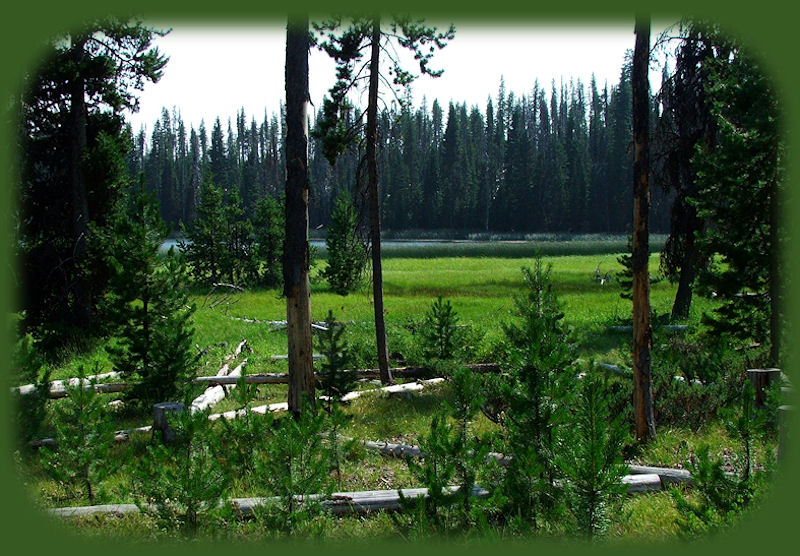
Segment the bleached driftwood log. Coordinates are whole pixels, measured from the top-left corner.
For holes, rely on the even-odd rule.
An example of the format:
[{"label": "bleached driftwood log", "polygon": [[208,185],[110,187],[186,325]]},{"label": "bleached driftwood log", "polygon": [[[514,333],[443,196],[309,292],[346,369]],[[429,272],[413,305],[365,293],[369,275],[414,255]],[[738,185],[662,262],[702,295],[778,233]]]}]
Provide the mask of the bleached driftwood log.
[{"label": "bleached driftwood log", "polygon": [[[73,387],[81,384],[81,378],[68,378],[70,379],[56,380],[49,382],[50,397],[62,397],[67,396],[54,395],[54,393],[66,392],[68,385]],[[82,380],[82,384],[88,388],[93,380],[98,383],[105,380],[109,380],[119,379],[121,375],[117,372],[110,372],[100,374],[87,376]],[[16,392],[20,395],[29,395],[36,392],[36,384],[28,384],[17,387],[11,387],[12,394]]]},{"label": "bleached driftwood log", "polygon": [[[203,411],[212,407],[225,398],[227,391],[226,387],[218,384],[208,388],[199,396],[192,401],[189,409],[191,413],[195,413],[199,411]],[[238,379],[241,375],[242,369],[246,362],[246,359],[226,375],[220,375]],[[236,388],[236,383],[227,386],[229,388]],[[227,364],[224,366],[227,371]]]}]

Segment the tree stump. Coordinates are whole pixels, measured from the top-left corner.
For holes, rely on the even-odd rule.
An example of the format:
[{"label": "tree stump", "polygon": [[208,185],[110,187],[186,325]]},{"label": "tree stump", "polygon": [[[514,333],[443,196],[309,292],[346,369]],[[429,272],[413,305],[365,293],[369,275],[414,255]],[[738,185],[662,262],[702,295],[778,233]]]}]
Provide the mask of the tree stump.
[{"label": "tree stump", "polygon": [[747,369],[749,379],[753,386],[755,393],[755,409],[764,409],[767,392],[767,387],[771,384],[780,380],[781,371],[777,368],[771,368],[767,369]]},{"label": "tree stump", "polygon": [[184,404],[179,402],[161,402],[153,405],[153,433],[160,430],[162,442],[166,445],[175,441],[176,435],[169,423],[169,416],[173,413],[180,413],[184,411]]}]

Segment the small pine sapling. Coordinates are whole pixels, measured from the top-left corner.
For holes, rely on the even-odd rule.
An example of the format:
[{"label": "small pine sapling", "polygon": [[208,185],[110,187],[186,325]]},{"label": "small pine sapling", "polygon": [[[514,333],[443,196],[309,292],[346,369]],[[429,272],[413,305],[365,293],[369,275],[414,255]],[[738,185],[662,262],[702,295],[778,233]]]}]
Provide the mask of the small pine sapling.
[{"label": "small pine sapling", "polygon": [[262,477],[270,493],[278,499],[276,503],[263,509],[259,516],[269,526],[290,534],[300,525],[321,511],[320,497],[309,498],[311,494],[325,496],[331,492],[328,461],[322,434],[325,428],[325,414],[315,410],[313,405],[304,403],[297,419],[289,415],[281,417],[273,428],[273,434],[256,463],[257,474]]},{"label": "small pine sapling", "polygon": [[229,397],[238,405],[237,416],[231,420],[224,418],[220,419],[224,434],[219,444],[221,449],[220,456],[229,469],[235,468],[243,475],[252,474],[255,470],[255,462],[257,449],[266,439],[273,421],[273,415],[269,411],[262,414],[254,413],[249,409],[258,386],[247,383],[247,368],[243,365],[241,374],[237,382],[237,387],[231,391]]},{"label": "small pine sapling", "polygon": [[109,261],[114,271],[110,283],[107,305],[111,319],[116,323],[118,343],[107,348],[115,371],[119,372],[133,385],[126,393],[126,399],[137,401],[147,408],[155,403],[173,399],[189,386],[188,378],[193,372],[198,359],[192,343],[194,331],[190,322],[195,307],[189,304],[186,288],[187,272],[183,258],[171,253],[163,258],[159,253],[159,247],[167,231],[159,215],[157,202],[140,186],[140,191],[136,194],[127,210],[121,210],[114,218]]},{"label": "small pine sapling", "polygon": [[411,473],[427,490],[427,496],[413,501],[408,500],[403,496],[402,491],[398,491],[402,505],[406,511],[414,514],[418,521],[418,526],[424,528],[429,522],[439,529],[443,524],[443,511],[454,503],[455,497],[448,489],[455,474],[455,464],[452,454],[452,444],[451,431],[445,414],[437,414],[432,417],[429,433],[419,439],[419,446],[424,455],[421,461],[416,461],[409,457],[406,462]]},{"label": "small pine sapling", "polygon": [[91,503],[102,493],[98,484],[115,469],[114,460],[109,456],[114,440],[114,428],[107,415],[107,405],[94,389],[95,380],[87,381],[84,367],[78,369],[78,384],[66,386],[67,398],[54,406],[54,419],[56,448],[41,447],[41,455],[43,464],[52,478],[69,489],[74,497],[82,493]]},{"label": "small pine sapling", "polygon": [[509,395],[503,418],[511,460],[506,473],[506,493],[512,512],[532,521],[536,528],[538,510],[543,509],[553,515],[561,498],[558,494],[557,471],[554,462],[556,427],[564,421],[567,397],[577,375],[571,367],[574,359],[567,331],[561,322],[564,316],[550,279],[550,265],[546,269],[538,257],[533,270],[522,268],[527,293],[514,299],[515,313],[520,321],[503,324],[508,356],[504,364],[510,371],[503,391]]},{"label": "small pine sapling", "polygon": [[469,518],[472,506],[472,491],[475,486],[479,472],[485,465],[489,447],[472,433],[472,421],[481,409],[485,399],[480,387],[480,382],[470,369],[461,367],[455,372],[452,379],[453,401],[448,403],[451,416],[455,422],[450,448],[450,456],[453,460],[455,471],[455,477],[459,486],[457,497],[461,502],[465,518]]},{"label": "small pine sapling", "polygon": [[257,260],[260,264],[259,284],[268,287],[278,287],[282,285],[282,267],[283,245],[285,230],[283,203],[266,194],[256,205],[253,218],[254,238],[254,253]]},{"label": "small pine sapling", "polygon": [[422,344],[423,356],[428,359],[447,360],[454,358],[458,347],[459,336],[458,331],[458,316],[449,300],[444,300],[440,295],[426,313],[419,332]]},{"label": "small pine sapling", "polygon": [[134,476],[135,488],[141,497],[136,501],[142,512],[154,518],[161,528],[166,530],[177,529],[186,534],[195,534],[203,518],[215,516],[220,510],[222,500],[231,482],[231,476],[227,466],[223,466],[215,455],[219,450],[206,412],[184,411],[170,415],[171,425],[176,432],[176,441],[173,445],[152,444],[147,447],[147,456],[139,463]]},{"label": "small pine sapling", "polygon": [[339,427],[345,422],[345,415],[340,406],[342,397],[356,387],[357,373],[352,367],[353,358],[347,342],[343,337],[345,330],[344,326],[336,322],[333,312],[329,310],[325,323],[325,329],[317,337],[320,341],[320,351],[325,357],[321,364],[321,370],[320,377],[322,382],[323,406],[329,417],[330,435],[330,453],[332,467],[336,470],[337,480],[341,483],[341,472],[340,468],[341,450],[338,434]]},{"label": "small pine sapling", "polygon": [[346,191],[342,191],[336,199],[328,228],[326,240],[327,256],[327,265],[321,274],[328,282],[332,290],[340,295],[346,295],[356,289],[361,282],[368,260],[368,252],[358,234],[358,215],[357,210]]},{"label": "small pine sapling", "polygon": [[570,423],[560,429],[560,444],[555,462],[561,474],[565,478],[570,510],[579,531],[590,540],[604,533],[607,527],[610,511],[621,503],[626,490],[621,478],[627,473],[622,457],[622,450],[627,434],[622,413],[612,417],[607,396],[607,378],[590,373],[584,375],[575,397],[575,406]]}]

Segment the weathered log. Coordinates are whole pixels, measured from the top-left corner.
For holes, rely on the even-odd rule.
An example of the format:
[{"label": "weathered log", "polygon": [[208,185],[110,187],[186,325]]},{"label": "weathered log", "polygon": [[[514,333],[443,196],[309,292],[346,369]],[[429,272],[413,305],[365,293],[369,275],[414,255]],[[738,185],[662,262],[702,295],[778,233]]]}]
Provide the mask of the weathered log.
[{"label": "weathered log", "polygon": [[769,385],[781,379],[781,371],[777,368],[769,368],[767,369],[748,369],[747,373],[750,381],[753,386],[755,393],[755,409],[764,409],[767,395],[767,389]]},{"label": "weathered log", "polygon": [[628,465],[628,471],[630,475],[645,475],[654,474],[658,475],[663,483],[668,484],[673,484],[692,483],[691,473],[685,469],[670,468],[634,465]]},{"label": "weathered log", "polygon": [[[248,384],[277,384],[288,383],[288,375],[284,373],[265,373],[248,375],[243,380]],[[422,378],[431,374],[431,369],[424,367],[399,367],[390,369],[394,378]],[[237,379],[217,375],[196,377],[194,382],[207,382],[213,384],[237,384]],[[478,364],[464,365],[474,372],[485,373],[495,373],[500,371],[499,366],[493,363],[487,364]],[[379,369],[356,370],[357,379],[379,379]],[[324,380],[321,375],[315,373],[315,380]]]},{"label": "weathered log", "polygon": [[[270,360],[277,361],[284,361],[288,360],[289,356],[287,355],[272,355]],[[321,354],[312,354],[312,359],[315,360],[321,360],[326,358],[325,355]]]},{"label": "weathered log", "polygon": [[622,478],[622,483],[628,486],[628,494],[635,493],[661,491],[662,485],[661,478],[656,474],[638,474],[636,475],[627,475]]},{"label": "weathered log", "polygon": [[[194,413],[205,410],[215,405],[225,398],[227,392],[226,388],[221,385],[215,385],[208,388],[199,396],[192,401],[190,407],[190,411]],[[230,377],[237,378],[241,375],[242,369],[247,360],[245,360],[226,376]],[[235,383],[229,386],[229,388],[235,388]]]},{"label": "weathered log", "polygon": [[[56,380],[49,382],[49,388],[51,392],[51,398],[53,391],[65,391],[67,386],[76,386],[81,383],[81,378],[70,378],[68,379]],[[117,372],[111,372],[87,376],[82,379],[82,383],[86,386],[90,385],[93,380],[97,382],[108,379],[119,379],[121,375]],[[11,387],[11,393],[17,392],[20,395],[28,395],[37,392],[37,384],[27,384],[17,387]]]},{"label": "weathered log", "polygon": [[[88,384],[83,387],[85,390],[94,389],[95,392],[100,393],[118,393],[126,390],[131,386],[127,383],[103,383],[101,384]],[[68,390],[64,388],[65,389],[51,389],[49,393],[49,398],[54,399],[60,399],[68,396]]]},{"label": "weathered log", "polygon": [[176,413],[184,412],[184,404],[179,402],[160,402],[153,405],[153,424],[152,431],[161,431],[161,436],[163,444],[171,444],[176,439],[176,435],[169,423],[169,415]]},{"label": "weathered log", "polygon": [[[397,511],[402,509],[400,494],[402,492],[403,498],[411,500],[428,496],[428,490],[424,488],[406,488],[401,489],[345,492],[337,492],[328,497],[314,494],[305,496],[295,495],[295,500],[301,503],[305,500],[315,500],[320,502],[322,507],[335,515],[365,514],[376,511]],[[52,515],[65,518],[99,515],[124,515],[140,512],[139,506],[132,504],[108,504],[102,505],[79,507],[53,508],[46,510]],[[661,490],[661,481],[657,474],[629,475],[622,478],[622,483],[628,486],[628,493],[650,492]],[[279,498],[269,497],[267,498],[233,498],[224,503],[230,504],[240,517],[244,518],[253,516],[260,506],[273,503]],[[470,494],[480,499],[489,496],[489,491],[479,486],[474,486]],[[449,492],[454,493],[460,490],[458,486],[445,487]]]},{"label": "weathered log", "polygon": [[246,339],[243,339],[237,346],[232,354],[225,357],[226,361],[234,360],[239,357],[242,351],[247,348],[249,352],[253,350],[250,348]]},{"label": "weathered log", "polygon": [[[688,325],[663,325],[659,326],[657,325],[653,327],[654,331],[677,332],[684,332],[688,329]],[[633,328],[632,325],[613,325],[608,327],[609,330],[617,332],[631,332]]]}]

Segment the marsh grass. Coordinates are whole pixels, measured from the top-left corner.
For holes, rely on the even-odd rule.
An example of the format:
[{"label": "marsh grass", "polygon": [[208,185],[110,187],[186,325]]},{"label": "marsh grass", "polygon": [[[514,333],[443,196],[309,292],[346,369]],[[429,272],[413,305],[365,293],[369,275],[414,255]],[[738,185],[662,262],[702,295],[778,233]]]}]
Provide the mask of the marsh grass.
[{"label": "marsh grass", "polygon": [[[451,302],[462,323],[476,329],[475,361],[490,361],[502,335],[501,323],[511,321],[512,297],[523,292],[522,266],[533,266],[535,251],[546,252],[527,243],[509,243],[505,248],[448,244],[446,256],[431,258],[436,251],[420,248],[402,259],[403,250],[384,252],[384,290],[390,350],[395,365],[412,356],[418,327],[429,305],[440,295]],[[602,274],[620,272],[615,244],[602,246],[558,247],[556,256],[544,256],[544,264],[552,263],[551,277],[565,313],[564,321],[572,330],[579,358],[630,367],[630,333],[610,330],[609,325],[625,323],[631,312],[630,302],[620,298],[615,279],[602,285],[593,279],[597,267]],[[195,344],[203,354],[196,375],[213,375],[242,338],[246,338],[253,351],[246,353],[248,374],[286,372],[286,362],[270,360],[272,355],[286,354],[286,331],[262,322],[285,320],[285,302],[277,289],[239,291],[216,304],[207,291],[195,290],[190,301],[198,306],[194,316]],[[356,439],[415,444],[429,431],[431,418],[452,396],[449,382],[414,392],[409,400],[369,392],[343,408],[347,417],[340,434]],[[375,367],[371,296],[367,286],[344,297],[331,292],[319,278],[320,260],[312,270],[312,319],[320,322],[331,309],[346,326],[347,340],[356,351],[359,367]],[[649,465],[680,466],[701,443],[710,444],[712,452],[734,458],[736,447],[721,424],[713,424],[695,430],[659,428],[658,440],[646,448],[628,455]],[[666,492],[627,498],[622,514],[612,522],[609,540],[669,539],[675,537],[673,498]],[[391,489],[416,486],[404,461],[379,456],[355,443],[345,448],[340,490]],[[368,518],[320,516],[310,525],[323,539],[348,541],[398,537],[391,518],[382,514]],[[163,537],[144,516],[129,516],[123,519],[102,517],[76,521],[75,528],[89,536],[157,540]],[[66,500],[63,489],[47,477],[33,457],[21,466],[26,488],[45,506],[80,505],[83,500]],[[87,349],[70,351],[52,365],[52,379],[74,376],[79,365],[105,372],[112,370],[102,342]],[[255,522],[230,519],[201,530],[196,539],[217,538],[240,541],[269,540],[272,536]],[[668,314],[676,287],[663,280],[653,285],[650,295],[655,313]],[[269,494],[256,476],[236,476],[230,496],[259,496]],[[251,406],[286,401],[287,385],[262,385],[256,389]],[[125,445],[114,446],[114,457],[135,459],[143,455],[151,436],[141,434]],[[111,413],[118,429],[150,424],[150,413],[123,410]],[[123,471],[105,481],[109,501],[130,502],[125,490],[130,480]],[[496,435],[498,427],[480,414],[474,421],[474,433],[479,436]],[[687,325],[696,326],[701,313],[713,306],[711,301],[695,297]],[[775,443],[767,437],[756,449],[756,459],[763,459]],[[213,409],[214,413],[238,408],[237,402],[228,397]],[[499,538],[513,537],[512,533],[501,529],[493,533]],[[651,272],[658,272],[657,255],[651,257]],[[655,330],[654,345],[668,333]],[[361,382],[359,389],[376,387],[368,382]],[[624,390],[626,377],[616,379]],[[584,254],[569,254],[572,247]],[[204,388],[196,384],[195,395]]]}]

